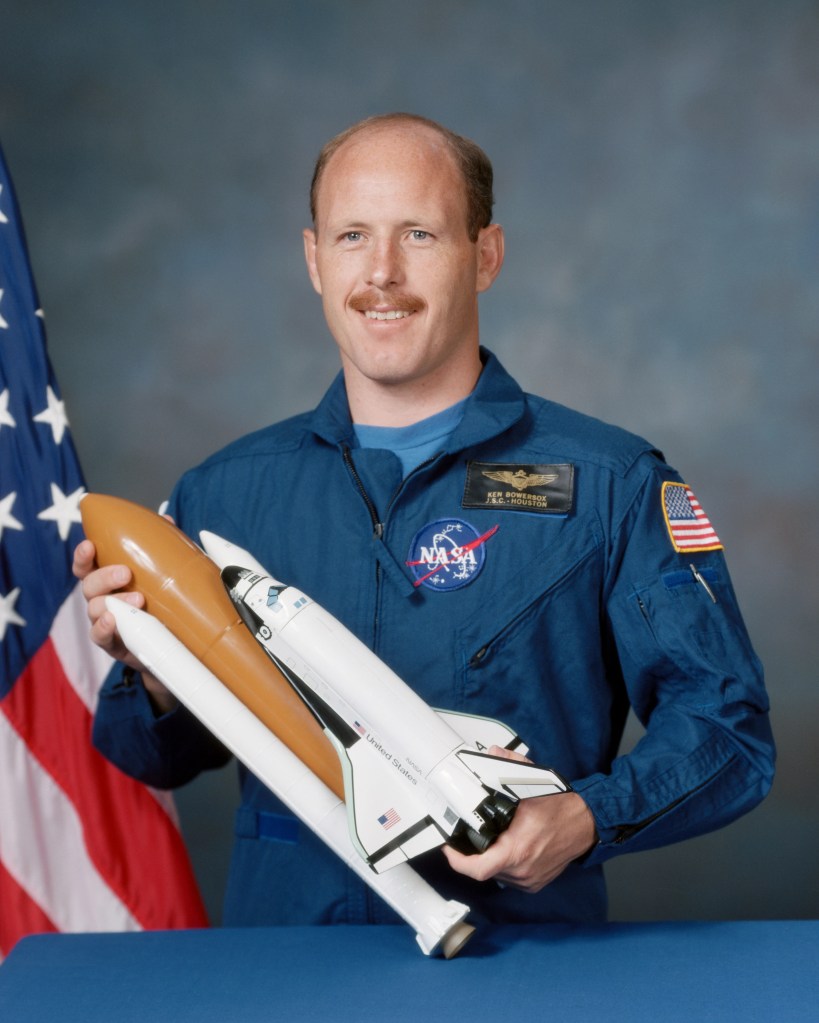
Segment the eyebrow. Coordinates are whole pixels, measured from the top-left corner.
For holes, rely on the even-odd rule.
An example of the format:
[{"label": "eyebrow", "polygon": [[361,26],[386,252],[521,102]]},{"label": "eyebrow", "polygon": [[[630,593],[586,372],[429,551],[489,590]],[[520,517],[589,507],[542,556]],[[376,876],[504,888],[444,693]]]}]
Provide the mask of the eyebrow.
[{"label": "eyebrow", "polygon": [[[330,224],[326,225],[326,230],[332,234],[361,230],[369,230],[371,226],[370,222],[362,220],[352,220],[348,221],[341,221],[336,225]],[[394,229],[401,230],[413,229],[430,230],[435,230],[435,225],[428,219],[423,220],[420,218],[407,218],[394,226]]]}]

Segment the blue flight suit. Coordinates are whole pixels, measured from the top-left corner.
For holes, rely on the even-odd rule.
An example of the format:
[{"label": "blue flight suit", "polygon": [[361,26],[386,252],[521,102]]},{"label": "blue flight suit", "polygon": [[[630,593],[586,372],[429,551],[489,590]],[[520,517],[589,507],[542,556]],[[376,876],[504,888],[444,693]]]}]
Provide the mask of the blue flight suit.
[{"label": "blue flight suit", "polygon": [[[607,858],[699,835],[727,823],[757,804],[770,788],[775,757],[762,672],[741,620],[719,541],[706,527],[695,547],[678,550],[674,501],[687,513],[694,507],[681,480],[647,441],[524,391],[485,350],[485,368],[445,449],[404,477],[394,453],[356,447],[341,375],[315,410],[242,438],[186,474],[174,490],[169,510],[186,534],[208,529],[250,551],[272,574],[308,593],[361,638],[433,706],[498,718],[520,733],[534,760],[557,769],[585,799],[595,818],[600,843],[536,896],[454,875],[437,849],[413,863],[442,894],[473,906],[473,921],[604,920],[607,902],[601,865]],[[225,925],[392,921],[394,915],[249,773],[241,768],[242,797],[224,913]],[[183,708],[155,720],[143,691],[115,669],[102,692],[94,736],[101,751],[130,774],[158,787],[174,787],[227,760],[227,754]],[[632,752],[617,756],[629,704],[647,730]]]}]

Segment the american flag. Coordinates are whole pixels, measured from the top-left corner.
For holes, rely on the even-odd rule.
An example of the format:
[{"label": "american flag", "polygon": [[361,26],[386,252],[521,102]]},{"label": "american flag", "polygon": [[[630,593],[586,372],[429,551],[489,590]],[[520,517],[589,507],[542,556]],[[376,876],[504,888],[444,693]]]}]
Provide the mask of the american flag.
[{"label": "american flag", "polygon": [[685,484],[667,481],[663,485],[662,493],[663,509],[670,536],[675,549],[679,552],[691,552],[723,549],[722,545],[711,523],[691,490]]},{"label": "american flag", "polygon": [[394,808],[389,808],[383,815],[378,818],[378,823],[386,830],[388,830],[401,820],[400,816]]},{"label": "american flag", "polygon": [[85,489],[59,390],[47,356],[43,322],[30,269],[17,205],[0,149],[0,959],[24,934],[47,931],[103,931],[205,926],[206,917],[170,800],[122,775],[91,747],[92,711],[111,660],[90,643],[84,602],[71,572],[72,550],[81,537],[78,502]]}]

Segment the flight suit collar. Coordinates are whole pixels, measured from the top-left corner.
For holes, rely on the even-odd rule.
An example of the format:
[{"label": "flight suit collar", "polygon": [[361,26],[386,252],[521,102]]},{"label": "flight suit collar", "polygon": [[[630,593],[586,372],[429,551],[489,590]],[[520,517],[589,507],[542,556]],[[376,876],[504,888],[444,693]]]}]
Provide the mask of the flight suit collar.
[{"label": "flight suit collar", "polygon": [[[519,421],[524,414],[525,402],[523,391],[492,353],[482,347],[481,354],[484,367],[476,386],[466,405],[463,418],[448,441],[447,452],[452,453],[476,445],[499,435]],[[343,376],[340,372],[313,413],[309,423],[311,430],[328,443],[339,446],[354,445],[352,424]]]}]

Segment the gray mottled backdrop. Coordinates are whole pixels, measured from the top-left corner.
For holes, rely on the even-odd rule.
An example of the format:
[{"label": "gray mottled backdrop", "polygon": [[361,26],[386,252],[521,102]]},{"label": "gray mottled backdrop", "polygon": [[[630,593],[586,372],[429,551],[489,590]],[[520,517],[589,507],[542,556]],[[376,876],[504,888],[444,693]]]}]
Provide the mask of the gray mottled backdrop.
[{"label": "gray mottled backdrop", "polygon": [[[498,219],[507,227],[508,260],[501,278],[483,302],[483,339],[531,389],[649,436],[685,474],[724,539],[751,633],[767,668],[781,763],[774,792],[761,809],[717,835],[615,862],[609,868],[614,919],[819,916],[818,809],[819,522],[817,380],[819,376],[819,4],[813,0],[406,0],[296,0],[0,0],[0,138],[15,177],[49,330],[50,347],[90,486],[156,506],[182,470],[237,434],[313,405],[336,370],[335,352],[302,265],[300,237],[312,160],[325,138],[363,115],[400,108],[425,113],[480,141],[497,164]],[[233,771],[222,771],[179,792],[183,823],[215,920],[224,877],[235,789]]]}]

